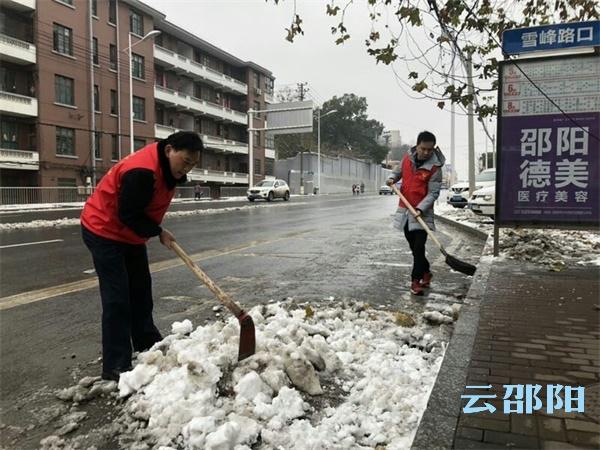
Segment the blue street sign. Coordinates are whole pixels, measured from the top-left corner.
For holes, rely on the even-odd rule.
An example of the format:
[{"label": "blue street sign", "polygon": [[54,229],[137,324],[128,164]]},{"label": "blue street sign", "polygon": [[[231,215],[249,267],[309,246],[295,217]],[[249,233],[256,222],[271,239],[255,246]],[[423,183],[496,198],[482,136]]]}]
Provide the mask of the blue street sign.
[{"label": "blue street sign", "polygon": [[503,53],[507,55],[518,54],[536,51],[545,51],[587,46],[600,46],[600,21],[590,21],[586,22],[578,22],[539,26],[526,28],[512,29],[503,32],[502,41],[502,45]]}]

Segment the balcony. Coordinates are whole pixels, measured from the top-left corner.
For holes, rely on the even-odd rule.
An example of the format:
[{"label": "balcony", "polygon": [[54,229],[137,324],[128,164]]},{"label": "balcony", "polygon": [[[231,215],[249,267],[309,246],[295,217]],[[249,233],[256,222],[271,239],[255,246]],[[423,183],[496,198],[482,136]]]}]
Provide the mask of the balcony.
[{"label": "balcony", "polygon": [[[205,147],[225,153],[248,154],[248,145],[245,143],[233,140],[225,139],[220,137],[203,134],[200,134]],[[173,133],[181,130],[174,127],[159,124],[155,124],[155,137],[159,139],[164,139]]]},{"label": "balcony", "polygon": [[36,0],[3,0],[3,6],[10,9],[16,10],[20,12],[28,12],[36,10]]},{"label": "balcony", "polygon": [[187,176],[189,181],[210,182],[214,182],[228,184],[248,184],[248,174],[232,172],[228,172],[205,169],[198,169],[197,168],[189,172]]},{"label": "balcony", "polygon": [[39,170],[39,155],[37,152],[31,151],[7,149],[0,148],[0,168],[5,169],[30,170]]},{"label": "balcony", "polygon": [[154,57],[157,64],[166,66],[173,69],[178,72],[184,72],[196,79],[199,79],[229,91],[243,95],[247,95],[248,90],[246,84],[240,81],[208,67],[187,58],[172,51],[154,44]]},{"label": "balcony", "polygon": [[3,60],[22,65],[27,64],[36,64],[36,48],[33,44],[8,36],[4,34],[0,34],[0,54]]},{"label": "balcony", "polygon": [[0,92],[0,113],[2,113],[19,116],[37,117],[38,113],[38,108],[37,99],[32,97],[1,91]]},{"label": "balcony", "polygon": [[266,103],[272,104],[276,103],[276,101],[274,95],[271,93],[265,92],[265,94],[264,98]]},{"label": "balcony", "polygon": [[155,99],[183,110],[191,110],[218,119],[245,125],[247,124],[247,114],[230,109],[220,105],[216,104],[170,89],[155,85],[154,94],[155,92]]}]

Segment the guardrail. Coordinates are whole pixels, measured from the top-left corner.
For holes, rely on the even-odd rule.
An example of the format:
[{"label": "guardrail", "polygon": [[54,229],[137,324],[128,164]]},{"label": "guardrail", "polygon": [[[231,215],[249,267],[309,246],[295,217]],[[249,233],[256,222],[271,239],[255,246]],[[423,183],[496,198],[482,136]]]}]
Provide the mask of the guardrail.
[{"label": "guardrail", "polygon": [[220,188],[220,197],[246,197],[247,193],[247,187],[226,187],[224,186]]}]

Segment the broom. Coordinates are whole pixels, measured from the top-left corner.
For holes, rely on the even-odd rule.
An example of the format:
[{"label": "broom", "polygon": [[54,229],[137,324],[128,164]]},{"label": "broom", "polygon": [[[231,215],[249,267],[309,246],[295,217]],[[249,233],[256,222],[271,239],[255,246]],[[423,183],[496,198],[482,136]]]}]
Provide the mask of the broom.
[{"label": "broom", "polygon": [[445,258],[446,264],[455,270],[464,274],[472,276],[476,270],[475,266],[466,262],[462,261],[448,253],[429,227],[427,225],[414,208],[401,193],[395,185],[391,185],[392,189],[399,197],[426,232],[436,244]]}]

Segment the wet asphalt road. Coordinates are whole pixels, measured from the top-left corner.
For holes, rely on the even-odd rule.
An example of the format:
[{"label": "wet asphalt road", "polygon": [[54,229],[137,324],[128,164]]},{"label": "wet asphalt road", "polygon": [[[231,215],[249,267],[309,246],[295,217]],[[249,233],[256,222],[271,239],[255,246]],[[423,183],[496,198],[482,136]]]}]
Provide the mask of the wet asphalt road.
[{"label": "wet asphalt road", "polygon": [[[240,204],[241,209],[215,214],[201,214],[167,219],[164,225],[175,234],[179,242],[216,283],[245,307],[281,300],[322,305],[347,299],[363,301],[375,306],[419,313],[428,299],[449,303],[459,302],[468,290],[470,279],[448,269],[438,251],[428,242],[429,255],[435,275],[434,284],[427,299],[411,297],[408,291],[411,257],[403,236],[391,227],[391,216],[395,210],[397,197],[365,196],[325,196],[319,197],[295,197],[288,203]],[[99,375],[100,317],[99,299],[94,274],[84,272],[92,268],[91,259],[81,240],[78,225],[62,228],[0,232],[0,246],[54,240],[58,242],[1,249],[0,340],[1,448],[37,448],[40,439],[53,433],[57,424],[56,411],[64,411],[65,406],[54,395],[55,390],[72,385],[84,375]],[[177,258],[154,239],[149,245],[155,303],[155,319],[163,334],[168,334],[172,322],[189,318],[196,326],[219,317],[213,308],[218,303],[212,295]],[[449,252],[473,263],[477,262],[484,243],[453,229],[439,225],[438,235]],[[86,406],[89,416],[77,433],[87,433],[106,422],[106,404],[93,403]],[[110,443],[98,441],[97,448],[111,448]]]}]

